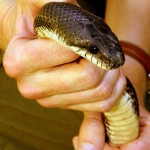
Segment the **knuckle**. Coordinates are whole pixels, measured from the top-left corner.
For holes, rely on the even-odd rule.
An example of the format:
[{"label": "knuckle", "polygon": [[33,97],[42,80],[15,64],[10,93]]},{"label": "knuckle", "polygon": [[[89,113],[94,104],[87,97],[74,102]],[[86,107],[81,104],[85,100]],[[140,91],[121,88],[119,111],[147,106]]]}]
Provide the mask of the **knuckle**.
[{"label": "knuckle", "polygon": [[105,82],[105,83],[100,84],[96,90],[95,89],[93,96],[94,94],[94,98],[98,98],[96,99],[100,98],[104,100],[104,99],[108,99],[110,97],[113,90],[113,87],[111,83],[109,83],[109,84]]},{"label": "knuckle", "polygon": [[90,67],[91,68],[86,69],[88,68],[82,70],[82,71],[79,77],[79,82],[83,84],[83,86],[90,88],[96,87],[99,83],[100,79],[97,72],[96,73],[95,69]]},{"label": "knuckle", "polygon": [[13,78],[17,78],[22,75],[22,74],[24,71],[25,67],[22,59],[18,59],[20,58],[14,56],[10,56],[6,55],[5,57],[4,55],[3,63],[5,70],[8,75]]},{"label": "knuckle", "polygon": [[53,104],[49,102],[44,99],[38,99],[35,101],[39,102],[37,103],[43,107],[48,108],[53,108],[55,106]]},{"label": "knuckle", "polygon": [[49,97],[45,97],[37,99],[35,100],[42,106],[48,108],[55,108],[53,107],[58,108],[63,108],[64,106],[60,101],[60,103],[56,101],[56,100],[55,96],[47,96]]},{"label": "knuckle", "polygon": [[100,110],[102,112],[107,112],[112,108],[113,104],[109,101],[102,101],[97,103],[98,110]]},{"label": "knuckle", "polygon": [[39,93],[37,89],[32,85],[31,84],[19,83],[18,85],[18,89],[22,96],[28,99],[36,99],[39,95]]},{"label": "knuckle", "polygon": [[47,103],[40,100],[36,100],[38,104],[42,106],[42,107],[49,108],[50,108],[49,105],[48,103],[47,105]]},{"label": "knuckle", "polygon": [[100,127],[100,123],[99,125],[100,119],[101,118],[94,116],[89,116],[84,118],[85,120],[85,122],[88,127],[91,127],[94,128],[92,127],[97,128],[99,129]]}]

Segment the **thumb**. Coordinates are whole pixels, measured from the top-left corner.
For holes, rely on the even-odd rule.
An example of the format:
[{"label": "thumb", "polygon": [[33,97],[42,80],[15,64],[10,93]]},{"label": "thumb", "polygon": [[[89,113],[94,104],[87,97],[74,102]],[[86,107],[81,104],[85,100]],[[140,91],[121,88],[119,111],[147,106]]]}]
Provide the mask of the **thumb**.
[{"label": "thumb", "polygon": [[73,142],[75,149],[82,150],[102,150],[104,146],[105,142],[105,132],[103,123],[102,118],[100,113],[92,112],[87,112],[83,114],[85,114],[85,117],[83,121],[79,132],[79,136],[74,138],[73,141]]}]

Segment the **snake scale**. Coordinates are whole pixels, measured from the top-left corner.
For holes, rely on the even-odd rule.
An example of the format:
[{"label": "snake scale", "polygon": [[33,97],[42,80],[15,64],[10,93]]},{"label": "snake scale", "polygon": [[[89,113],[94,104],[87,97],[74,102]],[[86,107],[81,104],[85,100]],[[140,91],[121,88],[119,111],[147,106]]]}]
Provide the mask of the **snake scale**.
[{"label": "snake scale", "polygon": [[[94,15],[87,11],[75,5],[63,2],[50,2],[43,6],[35,18],[34,23],[34,30],[35,38],[50,38],[54,40],[95,64],[97,66],[107,70],[115,69],[124,64],[125,58],[124,54],[119,43],[118,39],[107,24],[99,17]],[[138,102],[135,90],[129,80],[127,78],[127,84],[123,94],[121,98],[116,103],[110,111],[104,113],[104,123],[107,137],[107,141],[110,145],[115,146],[119,146],[129,142],[137,138],[139,133],[139,113]]]}]

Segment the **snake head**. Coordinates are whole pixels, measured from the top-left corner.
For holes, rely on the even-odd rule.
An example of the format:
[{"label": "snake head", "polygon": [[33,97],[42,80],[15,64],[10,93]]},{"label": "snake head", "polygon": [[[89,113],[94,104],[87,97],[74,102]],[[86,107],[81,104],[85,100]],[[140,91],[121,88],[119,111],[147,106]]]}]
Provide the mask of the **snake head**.
[{"label": "snake head", "polygon": [[[78,44],[76,46],[78,45],[80,47],[80,51],[79,49],[78,54],[84,57],[92,62],[97,65],[97,66],[107,70],[114,69],[118,68],[118,67],[123,65],[125,61],[125,57],[117,37],[112,31],[108,25],[104,22],[104,20],[98,17],[91,15],[93,17],[89,17],[89,21],[86,22],[85,20],[82,22],[78,23],[78,25],[80,25],[77,31],[75,33],[79,36],[74,36],[80,38],[76,38],[77,39],[72,42],[77,41]],[[75,39],[75,38],[69,38],[71,39]]]},{"label": "snake head", "polygon": [[116,36],[111,30],[107,24],[102,20],[99,20],[101,24],[99,26],[98,22],[96,27],[96,23],[85,25],[82,31],[83,34],[82,35],[80,39],[79,41],[78,39],[78,45],[81,47],[79,51],[78,50],[78,54],[84,57],[92,62],[97,65],[97,66],[107,70],[114,69],[118,68],[118,67],[123,65],[125,61],[125,57],[120,44],[117,37]]},{"label": "snake head", "polygon": [[87,59],[99,67],[104,68],[102,69],[108,70],[115,69],[123,65],[125,61],[125,57],[121,47],[118,41],[116,42],[113,41],[107,37],[103,38],[102,40],[101,38],[86,40],[87,41],[80,40],[76,45],[74,44],[70,44],[69,48],[71,49],[78,54],[83,57]]},{"label": "snake head", "polygon": [[[123,65],[125,61],[125,57],[123,51],[122,53],[122,49],[119,43],[115,43],[111,41],[112,42],[110,42],[105,45],[106,44],[97,43],[99,44],[92,43],[88,48],[87,54],[85,56],[87,59],[90,58],[90,61],[97,65],[97,66],[107,70],[114,69],[115,69]],[[91,55],[91,59],[89,56],[87,55]]]}]

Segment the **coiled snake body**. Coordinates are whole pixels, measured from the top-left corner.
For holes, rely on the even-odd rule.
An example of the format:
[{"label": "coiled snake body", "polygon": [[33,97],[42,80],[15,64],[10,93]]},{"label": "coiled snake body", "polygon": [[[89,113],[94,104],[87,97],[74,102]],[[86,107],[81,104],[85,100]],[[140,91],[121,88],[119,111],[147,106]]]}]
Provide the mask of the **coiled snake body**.
[{"label": "coiled snake body", "polygon": [[[73,51],[83,57],[89,60],[99,67],[108,70],[117,68],[124,64],[125,58],[120,45],[117,38],[106,23],[100,18],[86,11],[79,7],[72,4],[61,2],[52,2],[43,6],[37,15],[34,22],[34,32],[36,38],[49,38],[53,39],[59,43]],[[121,98],[116,103],[110,111],[104,113],[104,123],[106,128],[106,132],[108,139],[108,143],[113,146],[118,146],[124,144],[133,140],[138,137],[139,129],[139,123],[138,119],[139,117],[138,102],[136,94],[134,89],[132,85],[127,78],[127,85]]]}]

